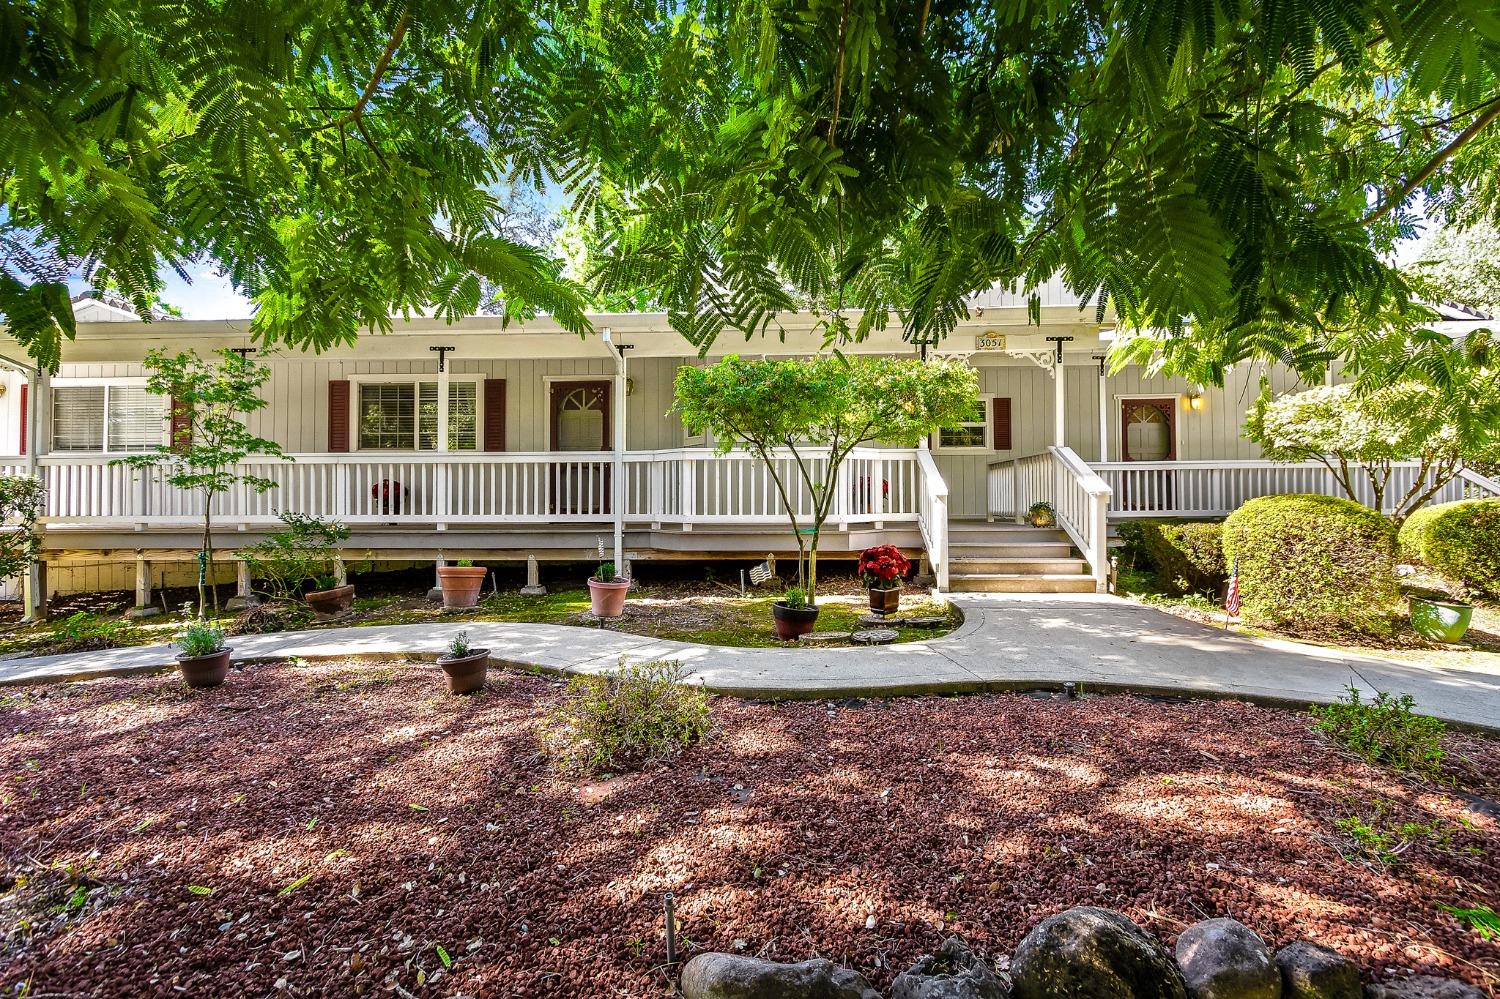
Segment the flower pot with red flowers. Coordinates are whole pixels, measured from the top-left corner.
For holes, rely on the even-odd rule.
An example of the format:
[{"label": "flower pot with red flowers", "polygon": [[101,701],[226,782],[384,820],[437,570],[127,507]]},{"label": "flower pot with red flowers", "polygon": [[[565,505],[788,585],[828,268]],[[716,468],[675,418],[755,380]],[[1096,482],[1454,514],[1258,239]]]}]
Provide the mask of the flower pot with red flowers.
[{"label": "flower pot with red flowers", "polygon": [[898,612],[903,578],[910,568],[910,562],[895,545],[883,545],[865,549],[861,554],[857,570],[861,580],[868,592],[870,609],[878,614],[889,615]]},{"label": "flower pot with red flowers", "polygon": [[801,635],[810,633],[815,627],[819,612],[819,608],[809,602],[805,591],[799,587],[789,587],[784,592],[781,600],[774,602],[772,606],[773,624],[778,639],[782,641],[796,641]]},{"label": "flower pot with red flowers", "polygon": [[488,572],[487,568],[474,566],[471,560],[461,559],[455,565],[438,567],[437,572],[444,609],[463,609],[477,606],[478,599]]},{"label": "flower pot with red flowers", "polygon": [[595,617],[603,619],[621,618],[630,582],[628,578],[617,576],[614,562],[605,562],[600,565],[596,574],[588,579],[592,612]]}]

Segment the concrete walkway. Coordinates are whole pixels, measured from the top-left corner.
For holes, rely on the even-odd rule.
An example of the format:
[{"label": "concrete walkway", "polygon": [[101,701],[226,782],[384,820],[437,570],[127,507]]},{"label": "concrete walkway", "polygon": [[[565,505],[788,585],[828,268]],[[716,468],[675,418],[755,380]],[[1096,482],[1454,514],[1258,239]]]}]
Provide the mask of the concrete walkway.
[{"label": "concrete walkway", "polygon": [[[692,679],[714,691],[752,697],[801,697],[943,693],[1052,687],[1069,680],[1100,689],[1119,688],[1152,693],[1243,697],[1292,704],[1328,702],[1342,695],[1346,684],[1414,695],[1420,710],[1463,725],[1500,728],[1500,674],[1473,670],[1451,670],[1396,663],[1290,643],[1244,638],[1110,596],[969,594],[953,596],[966,622],[950,635],[926,641],[878,648],[732,649],[653,639],[609,631],[557,625],[462,622],[348,628],[235,637],[234,660],[410,653],[436,655],[456,631],[467,630],[474,647],[488,647],[494,659],[551,673],[595,672],[627,659],[670,658],[684,662]],[[174,651],[169,645],[0,661],[0,684],[54,681],[157,670],[172,664]]]}]

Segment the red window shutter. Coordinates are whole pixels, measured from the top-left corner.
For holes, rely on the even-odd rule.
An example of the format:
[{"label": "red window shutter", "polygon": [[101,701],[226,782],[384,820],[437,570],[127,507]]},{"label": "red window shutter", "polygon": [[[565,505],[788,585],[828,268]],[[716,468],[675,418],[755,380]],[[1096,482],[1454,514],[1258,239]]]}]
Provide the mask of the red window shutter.
[{"label": "red window shutter", "polygon": [[483,450],[497,452],[506,450],[506,416],[505,411],[506,391],[506,383],[504,378],[485,378],[483,384]]},{"label": "red window shutter", "polygon": [[992,400],[993,450],[1011,450],[1013,446],[1012,436],[1011,399],[1007,397],[997,397]]},{"label": "red window shutter", "polygon": [[175,449],[181,451],[191,446],[192,440],[192,407],[190,402],[173,397],[170,401],[170,445]]},{"label": "red window shutter", "polygon": [[328,388],[328,452],[345,453],[350,451],[350,383],[346,380],[330,380]]},{"label": "red window shutter", "polygon": [[28,402],[29,386],[23,383],[20,387],[19,394],[19,404],[20,410],[19,423],[20,433],[18,454],[25,456],[28,452],[29,407]]}]

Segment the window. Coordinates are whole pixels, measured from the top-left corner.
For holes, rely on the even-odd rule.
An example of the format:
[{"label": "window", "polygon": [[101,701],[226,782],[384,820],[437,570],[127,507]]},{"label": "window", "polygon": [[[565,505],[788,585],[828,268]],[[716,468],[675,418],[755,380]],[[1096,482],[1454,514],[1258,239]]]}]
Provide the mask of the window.
[{"label": "window", "polygon": [[985,399],[977,400],[968,418],[952,428],[941,428],[938,433],[938,447],[942,449],[964,448],[977,449],[988,447],[988,426]]},{"label": "window", "polygon": [[167,411],[166,400],[149,392],[143,385],[115,384],[92,385],[55,385],[53,389],[52,451],[61,452],[140,452],[168,443]]},{"label": "window", "polygon": [[[357,403],[358,449],[363,450],[436,450],[438,446],[438,382],[374,382],[360,384]],[[478,450],[479,405],[477,381],[467,380],[450,382],[448,398],[448,450]]]}]

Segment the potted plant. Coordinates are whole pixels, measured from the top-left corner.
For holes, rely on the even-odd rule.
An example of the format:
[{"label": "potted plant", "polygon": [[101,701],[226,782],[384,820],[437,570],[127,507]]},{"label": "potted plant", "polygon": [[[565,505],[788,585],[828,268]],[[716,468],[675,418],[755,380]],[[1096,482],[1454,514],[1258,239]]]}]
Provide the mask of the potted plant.
[{"label": "potted plant", "polygon": [[225,634],[223,630],[213,625],[198,621],[187,625],[178,635],[178,645],[181,651],[177,658],[177,663],[182,676],[187,685],[194,688],[211,688],[222,684],[226,678],[232,649],[225,645]]},{"label": "potted plant", "polygon": [[460,559],[453,565],[438,566],[437,571],[443,604],[446,609],[474,608],[489,570],[482,566],[475,567],[471,559]]},{"label": "potted plant", "polygon": [[272,533],[259,543],[241,550],[239,557],[248,565],[251,576],[261,580],[270,596],[293,600],[306,584],[314,588],[301,595],[320,620],[332,620],[351,610],[355,592],[352,584],[339,584],[333,572],[339,561],[342,546],[350,536],[349,528],[340,522],[293,512],[280,514],[284,529]]},{"label": "potted plant", "polygon": [[909,561],[895,545],[882,545],[865,549],[861,554],[857,570],[859,576],[868,593],[870,610],[883,615],[895,614],[899,608],[902,581],[910,566]]},{"label": "potted plant", "polygon": [[474,693],[483,688],[486,679],[489,650],[485,648],[474,648],[470,646],[467,631],[460,631],[449,643],[446,653],[439,656],[437,662],[447,676],[449,692],[456,695]]},{"label": "potted plant", "polygon": [[1471,604],[1454,598],[1442,599],[1435,596],[1424,597],[1413,594],[1408,597],[1409,618],[1414,630],[1428,639],[1449,644],[1457,643],[1463,638],[1471,624],[1473,609]]},{"label": "potted plant", "polygon": [[615,563],[606,561],[601,563],[596,574],[588,579],[592,613],[599,618],[617,618],[622,616],[627,592],[630,585],[630,580],[616,575]]},{"label": "potted plant", "polygon": [[815,626],[819,611],[815,605],[810,605],[805,591],[799,587],[789,587],[783,592],[782,599],[772,604],[773,622],[778,639],[784,641],[795,641],[799,636],[811,632]]},{"label": "potted plant", "polygon": [[313,610],[318,620],[333,620],[343,616],[351,610],[355,592],[353,584],[338,585],[335,577],[331,575],[318,576],[313,584],[319,588],[304,594],[304,599]]},{"label": "potted plant", "polygon": [[1030,506],[1028,513],[1028,520],[1031,526],[1039,528],[1050,528],[1056,526],[1056,522],[1054,510],[1050,503],[1042,500]]}]

